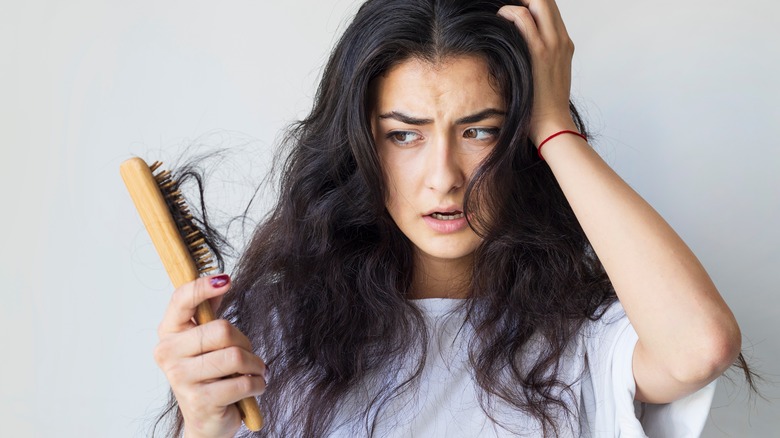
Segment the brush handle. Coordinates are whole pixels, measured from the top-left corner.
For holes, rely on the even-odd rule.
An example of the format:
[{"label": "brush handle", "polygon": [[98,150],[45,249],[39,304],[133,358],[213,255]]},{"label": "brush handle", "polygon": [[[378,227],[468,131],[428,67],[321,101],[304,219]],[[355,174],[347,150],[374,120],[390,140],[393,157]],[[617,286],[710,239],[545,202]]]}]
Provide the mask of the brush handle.
[{"label": "brush handle", "polygon": [[[199,272],[188,248],[181,236],[160,189],[148,164],[140,158],[134,157],[120,164],[120,173],[141,218],[175,289],[198,278]],[[246,427],[254,432],[260,430],[264,421],[256,401],[253,397],[248,397],[236,403]],[[203,302],[196,309],[195,319],[199,325],[215,320],[215,316],[208,302]]]}]

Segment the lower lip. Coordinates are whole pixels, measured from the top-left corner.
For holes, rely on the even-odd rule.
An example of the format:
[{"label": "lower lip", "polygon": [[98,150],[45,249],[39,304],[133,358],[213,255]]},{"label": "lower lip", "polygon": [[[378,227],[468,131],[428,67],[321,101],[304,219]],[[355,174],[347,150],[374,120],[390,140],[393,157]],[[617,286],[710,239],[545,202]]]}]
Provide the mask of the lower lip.
[{"label": "lower lip", "polygon": [[465,229],[468,225],[467,221],[465,217],[451,220],[442,220],[436,219],[431,216],[422,216],[426,224],[435,231],[444,234],[454,233]]}]

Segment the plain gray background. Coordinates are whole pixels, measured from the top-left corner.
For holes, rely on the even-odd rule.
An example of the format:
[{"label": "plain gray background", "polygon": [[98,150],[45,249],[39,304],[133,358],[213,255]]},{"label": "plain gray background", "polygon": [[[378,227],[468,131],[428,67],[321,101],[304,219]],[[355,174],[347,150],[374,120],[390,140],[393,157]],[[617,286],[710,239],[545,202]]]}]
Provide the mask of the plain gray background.
[{"label": "plain gray background", "polygon": [[[117,173],[120,162],[133,155],[170,160],[191,144],[241,149],[226,168],[232,176],[261,178],[274,143],[284,125],[305,114],[329,48],[357,7],[354,0],[280,2],[252,1],[4,1],[0,18],[0,112],[2,229],[0,332],[0,428],[3,436],[114,437],[148,436],[150,424],[167,394],[167,384],[152,358],[157,326],[172,290]],[[780,381],[780,296],[780,207],[779,146],[780,4],[768,0],[720,1],[559,1],[575,46],[573,93],[596,135],[593,145],[621,175],[659,210],[700,257],[740,322],[751,363],[770,380]],[[720,383],[705,436],[776,436],[780,420],[777,385],[761,385],[769,401],[747,402],[743,384]],[[215,184],[215,202],[225,202],[233,214],[254,180],[244,184]]]}]

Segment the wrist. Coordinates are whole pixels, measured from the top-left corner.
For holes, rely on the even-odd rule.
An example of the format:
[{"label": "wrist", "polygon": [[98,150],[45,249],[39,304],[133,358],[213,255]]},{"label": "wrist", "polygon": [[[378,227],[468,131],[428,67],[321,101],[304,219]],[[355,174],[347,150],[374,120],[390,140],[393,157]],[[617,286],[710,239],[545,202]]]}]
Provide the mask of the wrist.
[{"label": "wrist", "polygon": [[537,152],[538,156],[541,160],[545,159],[542,153],[542,149],[544,145],[562,135],[574,135],[579,137],[587,143],[588,139],[584,134],[582,134],[575,130],[561,130],[549,136],[544,140],[537,146]]},{"label": "wrist", "polygon": [[538,148],[541,143],[555,133],[563,131],[575,131],[579,132],[579,130],[571,117],[554,120],[548,120],[542,123],[539,123],[532,127],[529,134],[529,137],[533,144]]}]

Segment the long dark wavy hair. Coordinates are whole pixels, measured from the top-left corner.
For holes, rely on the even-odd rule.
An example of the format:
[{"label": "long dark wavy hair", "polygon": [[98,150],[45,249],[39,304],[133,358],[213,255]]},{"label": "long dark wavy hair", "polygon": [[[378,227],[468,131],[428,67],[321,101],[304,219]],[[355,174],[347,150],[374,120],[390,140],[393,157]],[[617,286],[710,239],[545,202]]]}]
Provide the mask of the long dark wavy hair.
[{"label": "long dark wavy hair", "polygon": [[[466,190],[464,209],[492,219],[475,230],[484,240],[475,252],[468,298],[464,302],[466,321],[472,329],[467,348],[484,411],[492,418],[489,407],[496,399],[535,419],[544,435],[556,435],[560,409],[572,416],[560,395],[568,389],[557,373],[560,359],[585,321],[598,319],[604,306],[616,300],[614,290],[549,167],[539,159],[528,137],[533,95],[532,68],[528,47],[513,24],[495,14],[507,0],[368,0],[362,7],[335,47],[324,70],[310,115],[292,126],[284,142],[279,197],[269,216],[259,225],[233,273],[233,285],[222,304],[221,313],[251,339],[257,354],[267,362],[271,374],[267,390],[260,400],[266,419],[266,427],[252,436],[321,437],[336,425],[333,419],[360,385],[370,381],[373,386],[359,412],[367,435],[372,435],[381,410],[398,395],[414,389],[424,366],[428,332],[421,312],[409,300],[414,269],[412,244],[397,227],[385,209],[386,189],[370,123],[372,81],[395,65],[415,57],[433,63],[455,56],[477,56],[486,62],[493,85],[503,96],[507,114],[496,146],[475,173]],[[521,363],[521,351],[536,337],[546,342],[534,364]],[[389,377],[409,362],[416,366],[400,379]],[[182,431],[182,418],[179,412],[171,427],[176,436]],[[571,114],[584,134],[584,127],[573,105]],[[165,413],[177,413],[173,397]]]}]

